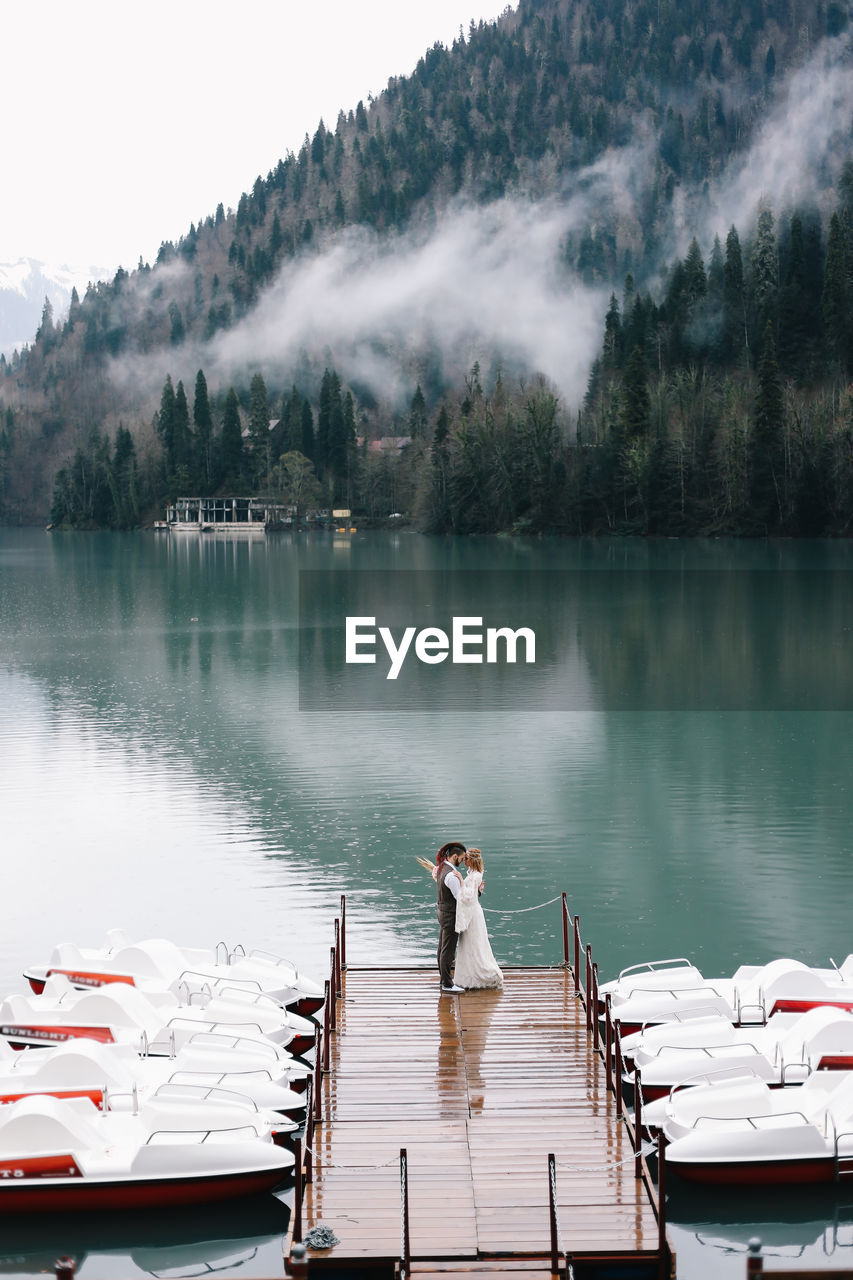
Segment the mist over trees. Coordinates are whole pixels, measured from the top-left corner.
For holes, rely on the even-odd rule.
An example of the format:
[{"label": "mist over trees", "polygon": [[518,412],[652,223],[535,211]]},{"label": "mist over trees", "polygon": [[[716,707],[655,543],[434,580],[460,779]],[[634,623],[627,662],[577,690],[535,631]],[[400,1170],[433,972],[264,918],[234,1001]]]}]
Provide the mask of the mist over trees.
[{"label": "mist over trees", "polygon": [[[162,515],[165,502],[181,493],[298,493],[308,504],[348,505],[371,521],[402,511],[431,531],[848,532],[852,494],[848,469],[853,332],[850,168],[839,171],[850,128],[810,171],[810,190],[709,228],[707,192],[720,186],[734,157],[751,155],[793,75],[820,49],[844,50],[849,39],[846,8],[836,3],[714,0],[524,0],[495,23],[473,24],[452,46],[429,49],[411,76],[391,79],[383,94],[319,126],[227,210],[221,205],[147,262],[73,296],[68,317],[56,319],[48,301],[32,346],[0,360],[0,521],[46,518],[77,527],[132,527]],[[352,264],[341,249],[357,231],[388,256],[390,280],[403,243],[430,244],[459,209],[489,211],[510,199],[546,218],[568,209],[542,303],[537,364],[535,318],[475,287],[441,311],[438,257],[415,262],[430,315],[419,316],[414,288],[405,327],[393,311],[373,311],[370,270],[341,306],[311,309],[332,277]],[[577,361],[579,335],[545,304],[580,289],[573,317],[601,306],[603,333],[586,388],[567,400],[559,365]],[[479,229],[486,272],[496,272],[495,255],[522,263],[539,224],[532,218]],[[481,331],[437,336],[463,300]],[[531,330],[523,348],[513,343],[513,325]],[[275,297],[262,341],[259,318]],[[356,334],[346,354],[340,334]]]}]

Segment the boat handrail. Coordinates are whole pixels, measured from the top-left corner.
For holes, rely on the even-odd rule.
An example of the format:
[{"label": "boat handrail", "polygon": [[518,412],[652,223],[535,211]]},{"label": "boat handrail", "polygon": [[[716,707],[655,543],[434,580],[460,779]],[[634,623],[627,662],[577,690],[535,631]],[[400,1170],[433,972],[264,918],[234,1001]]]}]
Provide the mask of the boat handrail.
[{"label": "boat handrail", "polygon": [[[200,1031],[205,1031],[213,1033],[221,1033],[221,1028],[227,1028],[233,1033],[237,1027],[255,1032],[261,1037],[265,1034],[258,1023],[237,1023],[221,1022],[199,1023],[189,1019],[174,1018],[166,1025],[180,1029],[195,1028]],[[253,1039],[253,1036],[243,1036],[247,1039]]]},{"label": "boat handrail", "polygon": [[619,972],[617,982],[621,980],[630,973],[643,971],[656,972],[666,966],[684,965],[696,969],[686,957],[674,958],[651,962],[646,962],[629,966]]},{"label": "boat handrail", "polygon": [[813,1069],[809,1058],[805,1052],[805,1045],[802,1046],[802,1056],[800,1060],[793,1060],[786,1062],[780,1057],[780,1082],[783,1086],[788,1082],[787,1078],[789,1070],[794,1070],[801,1068],[805,1073],[806,1078],[811,1075]]},{"label": "boat handrail", "polygon": [[741,1124],[746,1123],[756,1130],[763,1128],[761,1121],[777,1121],[789,1117],[798,1117],[806,1126],[810,1123],[804,1113],[798,1110],[787,1111],[789,1112],[772,1113],[768,1115],[751,1115],[724,1117],[709,1115],[698,1116],[694,1122],[694,1127],[698,1127],[702,1121],[712,1121],[717,1124],[728,1122]]},{"label": "boat handrail", "polygon": [[736,1051],[751,1050],[758,1055],[760,1051],[753,1042],[737,1042],[737,1043],[712,1046],[675,1044],[667,1045],[661,1045],[652,1056],[658,1057],[662,1052],[678,1052],[703,1055],[712,1059],[716,1056],[717,1051],[729,1049]]},{"label": "boat handrail", "polygon": [[232,1098],[236,1098],[247,1104],[257,1113],[259,1109],[258,1105],[250,1096],[235,1089],[229,1089],[217,1085],[211,1086],[187,1084],[176,1082],[165,1082],[155,1090],[154,1097],[168,1097],[173,1096],[170,1091],[174,1091],[175,1097],[184,1097],[188,1096],[205,1100],[221,1096],[227,1101]]},{"label": "boat handrail", "polygon": [[227,963],[230,965],[236,957],[245,957],[246,955],[245,947],[240,943],[235,945],[233,950],[228,953]]},{"label": "boat handrail", "polygon": [[253,1037],[233,1034],[233,1028],[230,1034],[220,1031],[205,1030],[200,1030],[190,1036],[186,1043],[199,1045],[209,1040],[214,1040],[218,1042],[225,1042],[223,1048],[239,1048],[242,1042],[252,1047],[254,1051],[260,1052],[279,1061],[281,1057],[275,1045],[267,1041],[259,1041]]},{"label": "boat handrail", "polygon": [[293,970],[295,977],[298,977],[298,970],[296,965],[292,960],[261,949],[253,949],[249,954],[248,958],[258,958],[268,960],[278,966],[287,966]]},{"label": "boat handrail", "polygon": [[[704,982],[694,987],[660,988],[656,987],[648,988],[636,986],[631,989],[630,994],[626,999],[632,999],[637,995],[667,996],[677,1000],[687,996],[693,996],[699,993],[709,993],[713,996],[720,999],[729,999],[720,990],[709,982]],[[620,1006],[615,1006],[617,1014]]]},{"label": "boat handrail", "polygon": [[183,993],[185,1003],[191,1007],[196,996],[202,997],[206,996],[208,1000],[212,999],[213,993],[209,982],[205,981],[200,987],[193,989],[187,979],[183,977],[176,982],[176,993],[179,999]]},{"label": "boat handrail", "polygon": [[[217,1085],[226,1078],[241,1076],[263,1077],[272,1083],[273,1079],[272,1072],[266,1068],[246,1068],[242,1070],[230,1070],[226,1072],[221,1072],[217,1079]],[[179,1084],[183,1083],[176,1078],[185,1075],[196,1077],[200,1072],[185,1068],[176,1072],[163,1084]]]},{"label": "boat handrail", "polygon": [[135,1081],[132,1086],[131,1090],[111,1091],[107,1083],[102,1086],[102,1111],[106,1112],[113,1109],[113,1103],[115,1099],[126,1097],[131,1098],[132,1112],[133,1115],[137,1115],[139,1110],[138,1087]]},{"label": "boat handrail", "polygon": [[730,1067],[696,1074],[676,1083],[671,1087],[669,1096],[670,1101],[678,1090],[692,1087],[700,1083],[711,1084],[722,1079],[736,1080],[742,1077],[746,1079],[754,1079],[761,1082],[761,1077],[755,1072],[745,1067]]},{"label": "boat handrail", "polygon": [[[149,1041],[147,1032],[143,1030],[141,1037],[141,1044],[140,1053],[142,1057],[157,1056],[163,1056],[159,1054],[154,1054],[154,1047],[164,1043],[158,1036]],[[170,1029],[167,1040],[168,1050],[168,1056],[175,1059],[176,1053],[176,1044],[175,1031]],[[172,1023],[168,1023],[166,1028],[171,1027]]]},{"label": "boat handrail", "polygon": [[260,989],[257,993],[246,992],[239,987],[230,985],[219,988],[217,992],[218,995],[225,996],[229,991],[233,991],[240,995],[248,995],[251,997],[247,1002],[251,1006],[259,1005],[264,1002],[271,1005],[279,1011],[283,1011],[281,1004],[275,997]]},{"label": "boat handrail", "polygon": [[[221,940],[216,943],[214,950],[214,964],[224,963],[227,965],[229,962],[229,950],[227,945],[224,940]],[[220,947],[224,953],[224,961],[220,961],[219,957],[220,953]]]},{"label": "boat handrail", "polygon": [[252,979],[241,979],[222,977],[218,977],[213,980],[213,986],[216,991],[220,991],[225,989],[222,984],[227,984],[228,986],[239,990],[244,989],[252,989],[262,993],[263,987],[259,981]]},{"label": "boat handrail", "polygon": [[181,1143],[188,1143],[192,1140],[191,1135],[196,1134],[202,1135],[196,1139],[199,1145],[203,1144],[212,1134],[237,1133],[244,1131],[249,1131],[259,1138],[263,1136],[254,1124],[244,1124],[235,1126],[211,1128],[204,1131],[200,1129],[196,1130],[169,1129],[165,1128],[154,1130],[148,1135],[144,1145],[160,1145],[153,1140],[159,1138],[180,1137]]},{"label": "boat handrail", "polygon": [[188,983],[190,979],[202,980],[203,984],[210,990],[211,985],[218,988],[222,982],[227,982],[232,985],[252,987],[261,990],[261,984],[255,979],[241,979],[218,977],[211,979],[210,974],[189,968],[182,971],[177,980],[179,984]]},{"label": "boat handrail", "polygon": [[[711,1017],[720,1015],[709,1014],[707,1008],[701,1005],[690,1006],[686,1009],[675,1011],[667,1021],[671,1023],[677,1022],[680,1023],[690,1021],[700,1017]],[[641,1023],[641,1033],[651,1028],[662,1025],[650,1018]]]},{"label": "boat handrail", "polygon": [[[835,1175],[836,1182],[840,1180],[842,1173],[840,1166],[841,1158],[839,1147],[841,1140],[845,1138],[853,1139],[853,1131],[848,1130],[839,1132],[832,1117],[834,1149]],[[845,1176],[853,1176],[853,1169],[845,1171]],[[851,1159],[848,1155],[847,1160]]]},{"label": "boat handrail", "polygon": [[763,988],[759,988],[757,995],[757,1001],[742,1001],[739,991],[736,990],[734,1005],[737,1016],[737,1021],[742,1024],[744,1010],[753,1009],[758,1010],[761,1016],[761,1021],[758,1025],[766,1025],[767,1021],[766,1000]]}]

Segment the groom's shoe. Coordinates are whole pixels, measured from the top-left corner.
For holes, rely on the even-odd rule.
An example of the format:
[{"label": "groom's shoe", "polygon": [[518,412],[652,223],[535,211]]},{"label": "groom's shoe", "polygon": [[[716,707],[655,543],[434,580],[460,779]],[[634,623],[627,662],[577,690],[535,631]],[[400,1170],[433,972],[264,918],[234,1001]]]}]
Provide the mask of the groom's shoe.
[{"label": "groom's shoe", "polygon": [[464,992],[465,988],[454,984],[450,985],[442,985],[440,990],[444,993],[459,993]]}]

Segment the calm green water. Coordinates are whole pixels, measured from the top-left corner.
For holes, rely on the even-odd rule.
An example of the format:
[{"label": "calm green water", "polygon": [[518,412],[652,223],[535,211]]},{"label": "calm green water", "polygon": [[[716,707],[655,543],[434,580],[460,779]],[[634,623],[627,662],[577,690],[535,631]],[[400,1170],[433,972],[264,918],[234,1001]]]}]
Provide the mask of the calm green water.
[{"label": "calm green water", "polygon": [[[853,549],[845,544],[433,540],[403,533],[249,541],[163,535],[62,535],[0,529],[0,818],[6,911],[0,943],[0,993],[22,989],[21,967],[42,961],[59,939],[97,944],[109,926],[206,945],[223,938],[283,952],[324,977],[340,894],[347,893],[350,962],[430,962],[436,944],[431,885],[414,860],[452,837],[482,846],[487,867],[489,923],[497,958],[508,963],[557,962],[562,951],[558,907],[527,911],[566,889],[604,976],[638,960],[688,954],[710,975],[788,954],[820,965],[853,952],[851,732],[853,725]],[[407,668],[393,690],[380,669],[345,670],[329,656],[354,584],[393,627],[434,625],[459,608],[537,630],[537,669]],[[733,1207],[681,1207],[679,1276],[742,1275],[741,1239],[754,1223],[735,1227]],[[853,1249],[853,1217],[833,1200],[806,1221],[792,1209],[781,1214],[782,1250],[843,1265]],[[246,1248],[245,1275],[262,1274],[272,1252],[260,1233]],[[300,637],[299,588],[303,569],[321,584]],[[107,1255],[92,1248],[83,1274],[109,1274]],[[39,1267],[10,1261],[4,1269],[29,1274]]]}]

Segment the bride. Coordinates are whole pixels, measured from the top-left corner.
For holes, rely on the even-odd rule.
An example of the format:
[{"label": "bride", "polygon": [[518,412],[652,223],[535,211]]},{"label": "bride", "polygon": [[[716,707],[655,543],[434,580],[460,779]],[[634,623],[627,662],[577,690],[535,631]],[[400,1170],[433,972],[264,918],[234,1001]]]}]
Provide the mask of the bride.
[{"label": "bride", "polygon": [[502,973],[495,960],[489,941],[484,914],[479,902],[480,888],[483,881],[483,861],[480,849],[469,848],[464,859],[469,871],[463,881],[460,875],[461,887],[457,900],[455,928],[459,938],[453,982],[466,989],[479,988],[502,989],[503,985]]}]

